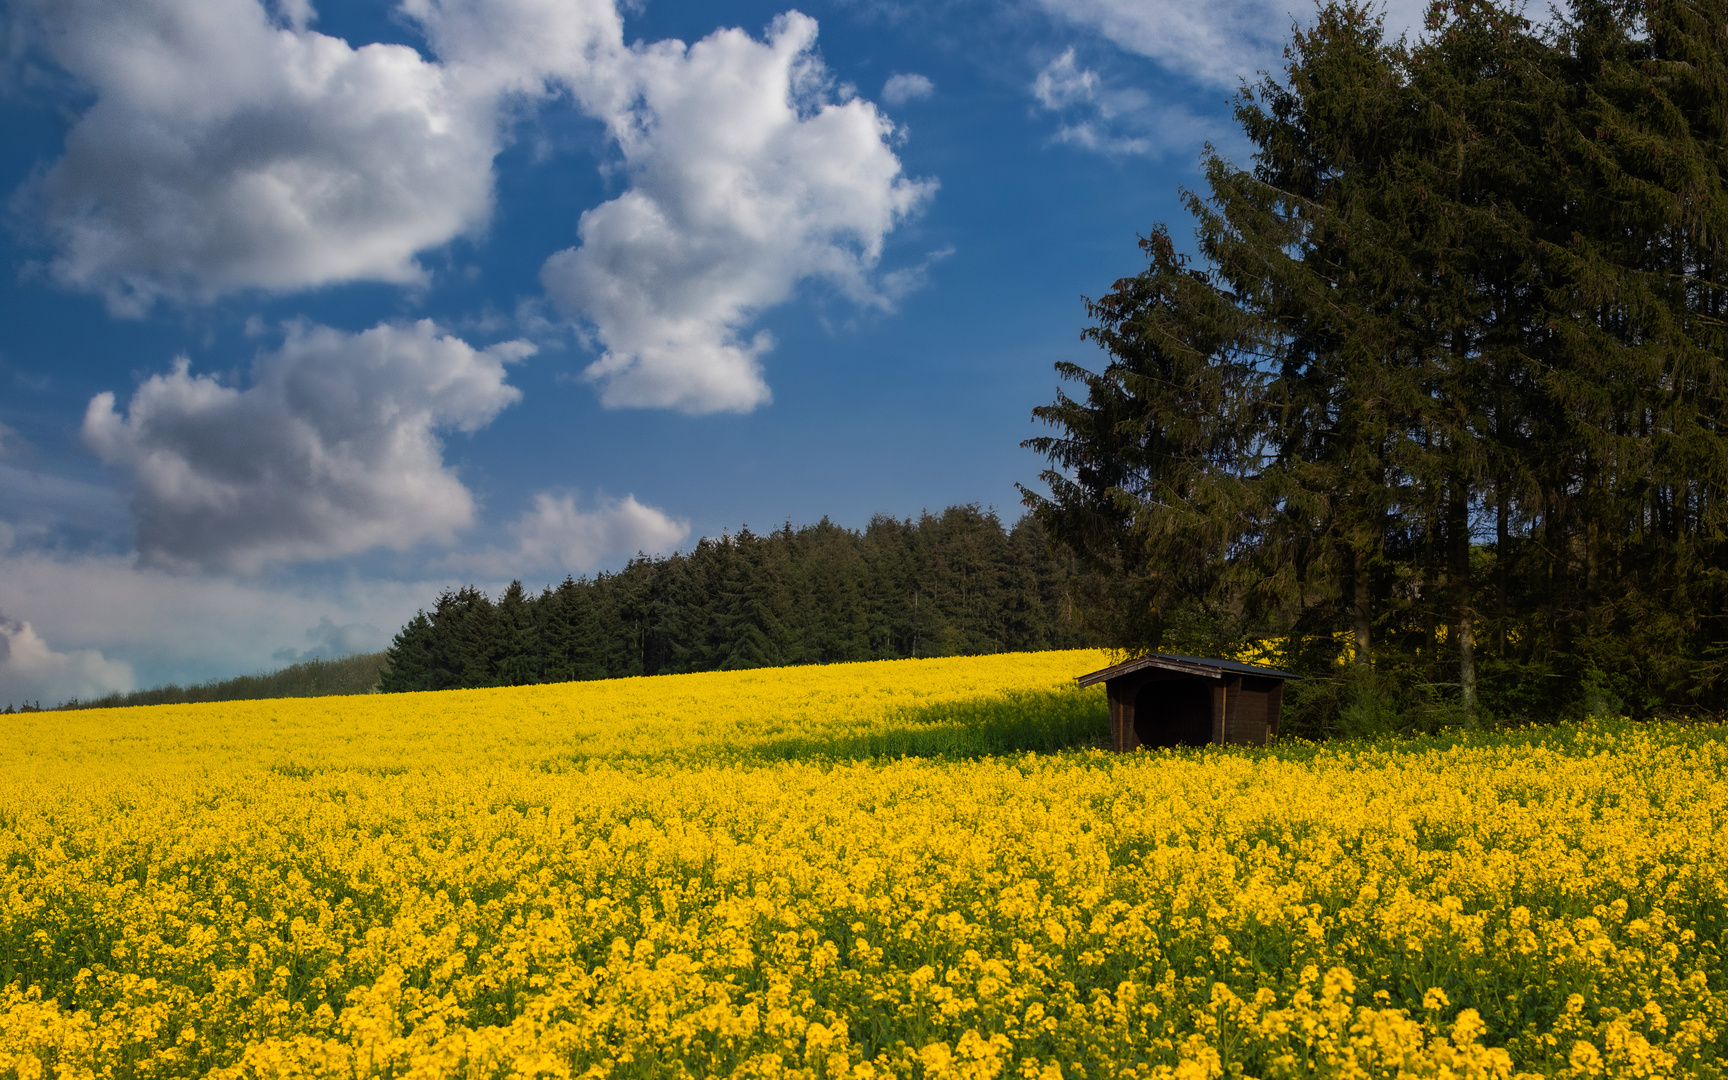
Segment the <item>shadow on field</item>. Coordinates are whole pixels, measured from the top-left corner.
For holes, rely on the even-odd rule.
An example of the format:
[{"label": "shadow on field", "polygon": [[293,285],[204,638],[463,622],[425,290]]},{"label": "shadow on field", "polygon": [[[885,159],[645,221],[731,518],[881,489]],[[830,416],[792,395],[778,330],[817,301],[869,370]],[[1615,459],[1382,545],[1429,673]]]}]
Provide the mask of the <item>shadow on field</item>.
[{"label": "shadow on field", "polygon": [[556,773],[594,761],[677,762],[696,764],[747,765],[795,760],[836,761],[912,758],[969,759],[1021,752],[1046,753],[1075,748],[1108,746],[1109,729],[1108,703],[1102,692],[1062,689],[1021,693],[981,700],[933,704],[863,719],[854,731],[814,731],[808,734],[778,734],[735,743],[694,742],[653,752],[565,753],[541,761],[540,768]]},{"label": "shadow on field", "polygon": [[1016,752],[1049,752],[1087,746],[1107,746],[1109,737],[1108,703],[1103,694],[1067,689],[1018,694],[982,701],[951,702],[907,710],[880,720],[867,732],[836,736],[785,736],[742,747],[719,749],[733,758],[772,761],[795,759],[850,760],[911,757],[975,758]]}]

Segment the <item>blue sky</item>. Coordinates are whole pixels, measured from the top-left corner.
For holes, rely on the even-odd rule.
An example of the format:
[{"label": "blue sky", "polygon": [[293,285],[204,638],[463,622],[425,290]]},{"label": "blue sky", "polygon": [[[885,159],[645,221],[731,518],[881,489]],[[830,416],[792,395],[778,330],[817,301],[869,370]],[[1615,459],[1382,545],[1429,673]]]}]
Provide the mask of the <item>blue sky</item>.
[{"label": "blue sky", "polygon": [[[1089,361],[1082,300],[1140,268],[1134,238],[1162,219],[1186,236],[1179,188],[1195,184],[1202,145],[1243,158],[1228,101],[1242,77],[1276,66],[1289,23],[1312,9],[1294,0],[934,0],[837,0],[803,5],[594,0],[413,0],[314,7],[305,0],[19,0],[8,8],[0,83],[0,185],[7,193],[0,296],[0,701],[60,698],[251,671],[308,655],[382,647],[405,618],[450,583],[554,582],[737,529],[830,518],[848,526],[974,501],[1018,517],[1015,483],[1035,479],[1029,410],[1053,397],[1056,360]],[[1419,4],[1400,0],[1388,22],[1407,27]]]}]

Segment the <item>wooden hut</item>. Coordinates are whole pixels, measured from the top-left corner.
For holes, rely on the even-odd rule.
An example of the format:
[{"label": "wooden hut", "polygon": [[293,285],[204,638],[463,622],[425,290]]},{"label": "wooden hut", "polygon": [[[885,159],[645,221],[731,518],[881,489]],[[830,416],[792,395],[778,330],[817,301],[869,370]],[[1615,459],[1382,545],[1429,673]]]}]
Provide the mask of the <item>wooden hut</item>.
[{"label": "wooden hut", "polygon": [[1109,701],[1113,749],[1123,753],[1141,746],[1160,747],[1229,743],[1265,746],[1277,736],[1281,715],[1284,682],[1301,676],[1234,661],[1152,653],[1079,677],[1081,688],[1104,682]]}]

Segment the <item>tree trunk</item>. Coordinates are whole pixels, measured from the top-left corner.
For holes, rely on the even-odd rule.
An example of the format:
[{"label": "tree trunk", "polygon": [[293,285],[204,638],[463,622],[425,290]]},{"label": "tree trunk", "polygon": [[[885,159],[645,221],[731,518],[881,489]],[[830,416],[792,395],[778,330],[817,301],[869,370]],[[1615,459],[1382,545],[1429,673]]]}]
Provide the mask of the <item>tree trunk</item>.
[{"label": "tree trunk", "polygon": [[1460,671],[1461,701],[1470,725],[1474,725],[1476,721],[1476,674],[1474,660],[1474,621],[1472,613],[1467,607],[1461,614],[1457,630],[1458,636]]},{"label": "tree trunk", "polygon": [[1456,625],[1461,702],[1469,723],[1474,725],[1476,718],[1476,676],[1474,658],[1474,617],[1470,559],[1470,539],[1468,490],[1463,482],[1453,484],[1451,504],[1450,541],[1453,553],[1452,582],[1457,621]]},{"label": "tree trunk", "polygon": [[1507,625],[1509,601],[1508,579],[1509,571],[1509,540],[1508,503],[1503,481],[1496,485],[1496,553],[1495,566],[1497,601],[1497,624],[1496,633],[1498,652],[1502,659],[1506,656],[1508,641],[1508,629]]},{"label": "tree trunk", "polygon": [[1371,627],[1369,596],[1365,559],[1359,549],[1351,548],[1350,598],[1353,618],[1355,663],[1365,666],[1371,664]]}]

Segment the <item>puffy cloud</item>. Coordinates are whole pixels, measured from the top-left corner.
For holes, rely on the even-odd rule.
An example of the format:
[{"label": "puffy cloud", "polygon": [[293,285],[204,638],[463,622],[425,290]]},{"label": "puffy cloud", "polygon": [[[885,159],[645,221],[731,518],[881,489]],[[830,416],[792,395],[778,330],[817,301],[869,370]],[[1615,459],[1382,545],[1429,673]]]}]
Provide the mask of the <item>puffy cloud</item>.
[{"label": "puffy cloud", "polygon": [[665,41],[617,54],[608,79],[574,85],[586,108],[605,120],[622,153],[631,187],[618,197],[581,215],[578,246],[554,254],[543,267],[542,282],[554,301],[591,321],[605,352],[586,371],[608,406],[668,407],[691,413],[750,410],[770,399],[758,358],[774,344],[765,332],[746,337],[747,326],[762,310],[784,301],[803,279],[824,279],[861,303],[886,305],[892,301],[872,280],[886,235],[935,191],[934,181],[908,181],[891,146],[892,126],[869,101],[831,99],[824,69],[813,53],[815,20],[793,12],[776,20],[765,42],[737,30],[721,30],[694,45]]},{"label": "puffy cloud", "polygon": [[441,61],[471,93],[488,94],[503,92],[541,93],[549,79],[583,89],[589,97],[601,92],[611,76],[611,67],[623,51],[623,26],[613,0],[402,0],[401,9],[420,24]]},{"label": "puffy cloud", "polygon": [[304,27],[312,12],[306,3],[281,5],[283,24],[275,23],[257,0],[68,0],[24,0],[17,17],[30,40],[86,85],[95,97],[67,134],[64,155],[21,193],[20,205],[33,211],[56,250],[51,272],[68,286],[102,292],[115,312],[138,314],[159,297],[195,302],[244,288],[284,291],[355,279],[414,284],[427,276],[414,255],[486,224],[492,201],[492,161],[499,144],[498,84],[466,78],[402,45],[369,44],[358,48]]},{"label": "puffy cloud", "polygon": [[283,348],[256,359],[247,389],[226,386],[209,376],[191,374],[183,357],[168,374],[153,376],[135,391],[123,416],[112,393],[98,394],[89,404],[83,426],[84,441],[106,461],[131,468],[136,476],[137,546],[146,564],[250,572],[270,562],[338,557],[383,545],[400,551],[426,539],[446,543],[473,519],[472,495],[442,460],[439,430],[476,431],[521,395],[505,382],[505,365],[535,351],[525,342],[508,342],[480,351],[424,322],[406,326],[380,325],[357,335],[315,325],[290,325]]},{"label": "puffy cloud", "polygon": [[271,0],[271,7],[279,20],[297,31],[302,31],[318,17],[316,11],[310,0]]},{"label": "puffy cloud", "polygon": [[533,507],[509,527],[519,543],[514,551],[493,550],[451,560],[480,572],[513,577],[530,571],[550,569],[581,573],[592,571],[609,558],[639,553],[668,553],[689,535],[690,526],[636,500],[634,496],[602,501],[591,511],[579,508],[573,495],[536,494]]},{"label": "puffy cloud", "polygon": [[59,652],[53,651],[28,622],[14,621],[0,614],[0,702],[17,703],[41,701],[46,704],[55,704],[68,699],[98,697],[111,692],[133,689],[133,670],[126,663],[107,659],[98,650],[88,649]]},{"label": "puffy cloud", "polygon": [[881,94],[883,101],[891,105],[901,105],[910,101],[931,96],[934,91],[934,85],[931,80],[922,75],[914,73],[898,73],[891,76],[885,83]]},{"label": "puffy cloud", "polygon": [[[393,633],[420,607],[428,606],[442,589],[461,582],[445,578],[403,582],[342,575],[310,581],[190,575],[144,565],[128,555],[75,555],[43,550],[0,551],[0,611],[29,623],[61,656],[92,652],[131,668],[138,686],[196,682],[254,672],[281,664],[274,654],[309,646],[317,652],[333,635],[364,651],[385,647]],[[42,687],[29,695],[44,701],[129,687],[118,685]],[[364,635],[372,627],[382,628],[370,640]]]},{"label": "puffy cloud", "polygon": [[[383,648],[418,608],[430,607],[442,590],[468,582],[472,573],[492,576],[492,585],[519,575],[535,586],[603,565],[604,557],[670,550],[689,535],[689,527],[631,498],[582,503],[562,495],[544,495],[511,527],[518,541],[510,551],[457,559],[439,576],[407,581],[338,575],[292,578],[189,574],[146,564],[124,555],[74,555],[39,549],[7,550],[5,525],[0,522],[0,610],[34,624],[32,632],[52,645],[63,671],[107,672],[107,680],[10,682],[0,679],[0,705],[27,697],[47,702],[169,682],[191,683],[258,671],[294,661]],[[118,667],[103,668],[102,662],[123,666],[136,676],[123,682]]]},{"label": "puffy cloud", "polygon": [[592,511],[578,510],[573,496],[536,495],[534,508],[513,526],[526,560],[533,566],[555,566],[569,570],[585,571],[594,569],[606,556],[669,551],[689,535],[689,522],[675,521],[659,510],[639,503],[632,494],[621,500],[604,501]]},{"label": "puffy cloud", "polygon": [[[1185,0],[1038,0],[1045,9],[1069,21],[1090,28],[1127,51],[1151,58],[1200,82],[1229,88],[1263,70],[1276,70],[1292,23],[1311,14],[1312,4],[1291,4],[1282,0],[1212,0],[1203,4]],[[1428,0],[1386,0],[1386,26],[1390,36],[1421,27]]]},{"label": "puffy cloud", "polygon": [[[240,290],[288,291],[360,279],[412,285],[428,278],[416,254],[484,228],[492,212],[493,168],[511,95],[542,96],[556,83],[607,125],[623,154],[630,190],[582,215],[578,246],[553,255],[542,270],[549,296],[592,323],[604,353],[587,371],[608,405],[673,407],[689,412],[747,411],[769,399],[758,360],[773,342],[747,325],[806,279],[825,279],[859,302],[886,306],[893,296],[872,279],[886,235],[936,188],[906,179],[890,144],[894,127],[870,104],[842,92],[837,100],[814,53],[815,21],[793,12],[777,20],[765,42],[725,29],[689,47],[676,40],[627,48],[614,0],[404,0],[402,10],[426,32],[435,60],[405,46],[349,43],[308,28],[315,15],[307,0],[276,0],[273,14],[257,0],[22,0],[13,18],[22,36],[85,84],[94,99],[68,132],[63,156],[25,187],[16,201],[55,248],[51,271],[63,284],[104,294],[115,313],[140,314],[160,298],[195,303]],[[889,81],[888,97],[901,101],[929,90],[928,80],[908,74]]]},{"label": "puffy cloud", "polygon": [[1034,95],[1043,107],[1049,110],[1059,110],[1079,104],[1090,104],[1096,97],[1099,79],[1095,71],[1078,66],[1074,48],[1069,48],[1043,68],[1035,79],[1032,88]]}]

